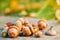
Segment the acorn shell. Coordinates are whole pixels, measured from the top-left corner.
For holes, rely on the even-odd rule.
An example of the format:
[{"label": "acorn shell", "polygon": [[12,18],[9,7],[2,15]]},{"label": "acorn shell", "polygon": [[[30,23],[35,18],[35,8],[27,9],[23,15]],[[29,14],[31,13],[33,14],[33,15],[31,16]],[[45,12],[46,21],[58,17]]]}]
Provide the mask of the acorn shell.
[{"label": "acorn shell", "polygon": [[52,30],[47,31],[45,34],[51,36],[55,36],[56,35],[56,31]]}]

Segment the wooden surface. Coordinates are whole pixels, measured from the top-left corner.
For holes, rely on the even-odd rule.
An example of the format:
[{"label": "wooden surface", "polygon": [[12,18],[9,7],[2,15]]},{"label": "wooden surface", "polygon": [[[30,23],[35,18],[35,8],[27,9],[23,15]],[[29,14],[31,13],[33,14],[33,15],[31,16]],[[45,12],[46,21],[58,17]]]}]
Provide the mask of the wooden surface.
[{"label": "wooden surface", "polygon": [[[56,30],[57,34],[56,36],[48,36],[43,34],[43,37],[41,38],[36,38],[31,36],[29,37],[22,37],[20,36],[16,38],[8,38],[10,37],[6,38],[1,37],[1,34],[2,30],[0,30],[0,40],[60,40],[60,23],[59,25],[57,21],[52,21],[48,20],[47,23],[48,21],[48,28],[47,29],[52,25],[55,27],[52,29]],[[7,22],[11,22],[15,23],[15,21],[19,18],[17,17],[0,17],[0,29],[3,28],[4,28],[4,24]],[[34,18],[26,18],[31,24],[33,24],[31,23],[37,24],[37,21],[40,19]]]}]

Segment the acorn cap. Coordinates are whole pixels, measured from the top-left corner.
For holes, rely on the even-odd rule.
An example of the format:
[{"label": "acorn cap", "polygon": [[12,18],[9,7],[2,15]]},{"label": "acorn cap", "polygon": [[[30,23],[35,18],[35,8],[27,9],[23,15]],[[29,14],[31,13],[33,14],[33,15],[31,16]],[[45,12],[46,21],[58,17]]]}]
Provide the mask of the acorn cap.
[{"label": "acorn cap", "polygon": [[40,19],[42,20],[38,20],[38,24],[39,22],[43,22],[47,23],[48,22],[44,19]]},{"label": "acorn cap", "polygon": [[8,22],[4,25],[7,27],[9,27],[13,25],[13,24],[14,23]]},{"label": "acorn cap", "polygon": [[7,32],[2,32],[2,37],[7,37]]}]

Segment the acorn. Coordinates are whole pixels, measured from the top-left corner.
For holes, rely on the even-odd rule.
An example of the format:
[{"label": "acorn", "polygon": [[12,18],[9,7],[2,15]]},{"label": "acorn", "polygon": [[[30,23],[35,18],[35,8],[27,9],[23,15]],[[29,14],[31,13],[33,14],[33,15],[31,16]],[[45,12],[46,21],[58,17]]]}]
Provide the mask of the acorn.
[{"label": "acorn", "polygon": [[2,32],[2,37],[7,37],[7,32],[9,27],[5,27],[3,31]]},{"label": "acorn", "polygon": [[22,18],[18,18],[20,19],[16,21],[16,26],[19,27],[20,31],[22,30],[24,24],[25,25],[29,23],[24,17],[24,19]]},{"label": "acorn", "polygon": [[25,26],[29,27],[29,28],[33,34],[35,32],[34,29],[31,24],[28,24]]},{"label": "acorn", "polygon": [[28,24],[25,26],[29,27],[30,31],[31,29],[32,34],[40,30],[39,29],[39,28],[35,26],[34,28],[31,24]]},{"label": "acorn", "polygon": [[7,27],[11,27],[9,26],[15,25],[13,23],[9,22],[8,21],[5,25]]},{"label": "acorn", "polygon": [[37,32],[33,34],[33,36],[38,37],[42,37],[42,32],[41,31],[37,31]]},{"label": "acorn", "polygon": [[38,22],[38,26],[40,30],[45,30],[46,29],[48,24],[47,24],[46,20],[39,20]]},{"label": "acorn", "polygon": [[23,26],[21,21],[17,20],[16,23],[17,28],[18,27],[20,31],[22,30]]},{"label": "acorn", "polygon": [[29,36],[31,35],[31,30],[30,32],[29,26],[28,28],[27,26],[23,28],[23,31],[24,35]]},{"label": "acorn", "polygon": [[35,27],[35,25],[36,24],[32,23],[32,26]]},{"label": "acorn", "polygon": [[19,28],[15,26],[11,26],[10,28],[9,26],[8,33],[9,37],[10,37],[14,38],[18,36],[19,32]]},{"label": "acorn", "polygon": [[37,27],[33,27],[34,31],[34,33],[40,30],[39,29],[38,27]]},{"label": "acorn", "polygon": [[51,28],[44,34],[51,36],[55,36],[57,34],[55,30],[52,30],[53,26],[49,27]]},{"label": "acorn", "polygon": [[22,29],[21,31],[20,29],[19,36],[21,36],[25,35],[23,31],[23,30],[25,26],[23,24]]},{"label": "acorn", "polygon": [[29,24],[28,19],[27,21],[24,17],[24,25]]},{"label": "acorn", "polygon": [[23,23],[21,24],[25,25],[29,23],[28,20],[27,20],[24,18],[19,18],[19,20]]},{"label": "acorn", "polygon": [[24,18],[20,18],[17,20],[21,21],[22,24],[24,24]]}]

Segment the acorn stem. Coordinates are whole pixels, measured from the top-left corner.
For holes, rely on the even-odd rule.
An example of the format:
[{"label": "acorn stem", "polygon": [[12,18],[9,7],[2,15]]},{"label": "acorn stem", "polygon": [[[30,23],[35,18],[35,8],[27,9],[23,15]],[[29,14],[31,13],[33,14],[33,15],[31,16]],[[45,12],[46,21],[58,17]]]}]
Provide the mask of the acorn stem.
[{"label": "acorn stem", "polygon": [[51,30],[52,30],[53,26],[52,26],[48,29]]}]

